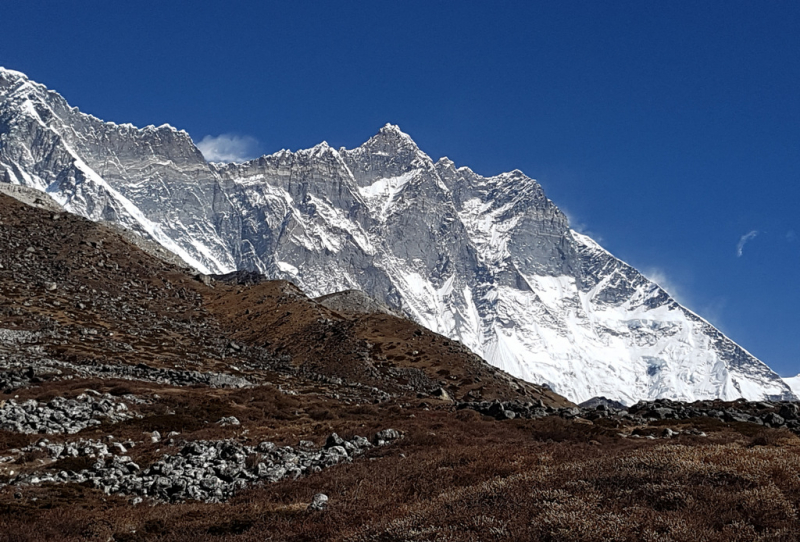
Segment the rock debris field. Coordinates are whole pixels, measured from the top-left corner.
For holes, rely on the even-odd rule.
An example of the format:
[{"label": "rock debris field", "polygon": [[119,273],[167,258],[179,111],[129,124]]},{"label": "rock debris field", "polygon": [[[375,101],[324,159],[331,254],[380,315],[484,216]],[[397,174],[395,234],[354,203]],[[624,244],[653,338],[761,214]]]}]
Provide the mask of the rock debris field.
[{"label": "rock debris field", "polygon": [[[245,446],[231,439],[212,441],[195,441],[184,443],[178,454],[166,454],[149,467],[143,468],[124,453],[135,444],[115,442],[110,446],[97,440],[81,440],[74,443],[50,444],[46,439],[26,448],[23,452],[44,451],[53,459],[84,457],[93,461],[90,467],[78,470],[62,470],[56,473],[34,473],[22,475],[12,480],[11,484],[19,486],[46,483],[88,483],[108,494],[134,495],[132,502],[137,504],[148,498],[163,502],[181,502],[189,499],[207,502],[221,502],[229,498],[237,491],[256,483],[271,483],[286,479],[295,479],[341,463],[350,462],[372,447],[388,445],[403,436],[395,429],[386,429],[377,433],[371,442],[367,438],[358,436],[346,440],[333,433],[328,437],[324,446],[319,448],[306,441],[301,441],[299,445],[279,447],[265,440],[256,446]],[[154,434],[152,439],[160,439],[160,435]]]},{"label": "rock debris field", "polygon": [[0,536],[13,540],[223,540],[241,536],[249,540],[618,540],[667,539],[679,541],[790,540],[800,529],[800,466],[797,404],[778,401],[653,401],[627,406],[599,397],[577,406],[545,386],[524,382],[490,366],[459,343],[363,303],[352,293],[318,302],[290,283],[244,276],[211,278],[160,260],[128,243],[116,230],[57,211],[37,209],[0,195]]},{"label": "rock debris field", "polygon": [[[126,401],[115,398],[108,394],[102,396],[90,389],[90,392],[81,394],[75,399],[56,397],[45,403],[32,399],[19,403],[12,399],[0,402],[0,429],[28,434],[35,433],[54,434],[61,433],[74,434],[88,427],[102,424],[103,420],[114,423],[135,417],[136,414],[130,411]],[[130,396],[127,401],[134,402],[137,398]]]},{"label": "rock debris field", "polygon": [[756,402],[741,400],[733,402],[709,401],[698,401],[691,403],[661,399],[653,401],[641,401],[627,408],[618,403],[601,398],[597,398],[580,406],[559,408],[545,405],[541,402],[502,401],[460,402],[455,405],[458,410],[470,409],[499,420],[506,420],[518,418],[533,419],[556,416],[566,419],[579,419],[593,422],[602,419],[606,419],[633,425],[645,425],[651,422],[665,420],[681,421],[696,418],[711,418],[726,422],[748,423],[769,428],[784,428],[800,434],[800,408],[796,402],[781,401],[773,402],[762,401]]}]

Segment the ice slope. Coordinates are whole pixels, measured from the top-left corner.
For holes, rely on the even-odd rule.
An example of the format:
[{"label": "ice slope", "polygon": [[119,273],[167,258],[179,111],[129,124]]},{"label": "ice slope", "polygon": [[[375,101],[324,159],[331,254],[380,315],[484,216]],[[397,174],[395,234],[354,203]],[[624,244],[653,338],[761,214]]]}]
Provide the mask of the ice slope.
[{"label": "ice slope", "polygon": [[463,343],[495,365],[527,380],[547,383],[556,391],[578,402],[600,395],[625,402],[657,398],[789,398],[793,392],[775,373],[698,316],[677,304],[665,291],[588,238],[571,230],[564,214],[545,196],[540,184],[518,171],[485,178],[444,158],[434,163],[399,127],[388,125],[356,149],[333,149],[324,142],[308,150],[280,152],[241,164],[208,164],[187,133],[168,126],[142,128],[105,122],[74,109],[59,95],[15,72],[0,69],[0,180],[45,190],[69,210],[96,220],[110,220],[150,236],[202,272],[221,273],[243,268],[294,282],[313,297],[357,288],[422,324]]},{"label": "ice slope", "polygon": [[800,375],[796,375],[798,376],[783,378],[783,381],[788,385],[795,395],[800,396]]}]

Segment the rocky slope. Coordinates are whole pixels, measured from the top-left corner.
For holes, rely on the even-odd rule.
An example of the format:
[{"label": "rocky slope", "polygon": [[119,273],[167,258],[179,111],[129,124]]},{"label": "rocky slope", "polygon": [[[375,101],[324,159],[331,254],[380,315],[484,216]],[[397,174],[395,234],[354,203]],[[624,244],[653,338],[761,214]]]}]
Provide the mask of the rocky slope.
[{"label": "rocky slope", "polygon": [[166,383],[182,386],[200,385],[224,388],[245,388],[273,378],[277,374],[352,388],[375,399],[430,393],[444,388],[454,397],[481,396],[488,398],[513,396],[569,404],[554,393],[502,373],[463,347],[406,319],[383,313],[338,313],[305,296],[298,288],[284,281],[264,281],[248,286],[210,279],[154,257],[128,242],[116,229],[72,215],[29,206],[0,193],[0,369],[9,371],[5,380],[23,382],[32,378],[107,377]]},{"label": "rocky slope", "polygon": [[664,290],[581,234],[571,230],[564,214],[545,195],[539,184],[518,171],[485,178],[444,158],[434,162],[405,134],[390,124],[359,148],[336,150],[323,143],[305,151],[283,151],[242,164],[207,164],[187,133],[167,126],[139,128],[105,122],[70,107],[62,97],[16,72],[1,70],[0,75],[0,180],[44,190],[69,211],[94,220],[108,220],[149,236],[199,270],[211,274],[244,269],[291,281],[314,298],[348,289],[358,289],[432,330],[457,340],[494,365],[529,382],[544,383],[576,402],[601,395],[630,404],[640,399],[783,399],[795,396],[773,371],[695,314],[676,303]]},{"label": "rocky slope", "polygon": [[36,542],[46,540],[348,540],[633,540],[668,538],[679,541],[789,539],[800,527],[796,513],[800,492],[800,457],[797,452],[800,411],[795,403],[706,401],[689,404],[661,400],[625,407],[599,398],[580,408],[550,391],[515,378],[489,365],[459,343],[383,311],[361,294],[333,297],[334,309],[309,298],[291,284],[241,272],[214,279],[162,260],[129,243],[116,228],[66,213],[33,197],[30,206],[0,193],[0,503],[0,539]]},{"label": "rocky slope", "polygon": [[[262,281],[242,286],[239,274],[218,281],[158,259],[128,242],[114,227],[93,222],[38,202],[22,189],[30,205],[0,193],[0,387],[9,398],[0,402],[0,488],[4,480],[13,486],[78,483],[91,485],[103,491],[170,501],[185,500],[220,501],[249,486],[307,475],[365,454],[371,446],[387,445],[401,436],[397,431],[381,428],[371,443],[359,435],[342,441],[317,422],[337,420],[343,410],[354,409],[353,422],[339,427],[350,434],[379,412],[374,405],[401,410],[424,398],[434,404],[451,405],[453,400],[487,400],[513,398],[524,403],[568,408],[572,403],[546,389],[521,381],[491,366],[463,346],[405,319],[385,312],[333,311],[285,281]],[[229,437],[243,430],[253,438],[307,437],[298,447],[278,447],[266,438],[248,446]],[[139,466],[138,444],[159,445],[162,433],[170,439],[146,461],[157,461],[154,466]],[[71,465],[57,473],[25,459],[29,455]],[[2,445],[10,440],[29,443],[23,448]],[[322,449],[307,439],[329,439]],[[32,435],[22,441],[11,435]],[[69,439],[79,432],[82,440]]]}]

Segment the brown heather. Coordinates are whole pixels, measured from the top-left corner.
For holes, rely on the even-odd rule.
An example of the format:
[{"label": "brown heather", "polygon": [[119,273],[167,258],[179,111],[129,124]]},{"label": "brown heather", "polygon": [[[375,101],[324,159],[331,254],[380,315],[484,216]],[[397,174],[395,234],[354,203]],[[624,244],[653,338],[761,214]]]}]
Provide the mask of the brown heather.
[{"label": "brown heather", "polygon": [[[0,486],[0,539],[16,542],[97,540],[102,541],[483,541],[787,541],[800,539],[800,439],[788,432],[708,419],[656,422],[644,427],[628,427],[602,420],[518,419],[500,422],[427,395],[431,384],[445,388],[449,396],[536,400],[555,406],[570,405],[564,398],[491,369],[458,344],[390,315],[342,315],[308,299],[287,283],[273,282],[244,286],[218,283],[212,288],[181,269],[151,258],[103,227],[69,215],[52,221],[51,215],[0,196],[0,328],[39,333],[34,350],[0,344],[1,355],[39,355],[78,367],[143,363],[152,368],[230,372],[258,383],[254,388],[220,389],[98,377],[64,369],[65,379],[46,377],[3,398],[46,400],[57,396],[74,397],[90,389],[120,397],[131,393],[152,402],[134,407],[143,417],[86,429],[75,435],[48,435],[52,443],[80,438],[137,440],[128,453],[142,468],[177,450],[182,441],[230,438],[249,445],[265,440],[294,445],[302,438],[321,444],[330,433],[369,436],[388,426],[404,432],[405,438],[355,460],[299,479],[252,487],[225,503],[130,504],[130,496],[110,496],[83,484]],[[12,451],[36,442],[41,437],[0,431],[0,455],[16,458],[0,465],[0,483],[21,472],[79,470],[88,466],[87,458],[50,460],[37,452],[15,455]],[[621,437],[619,433],[658,436],[665,428],[705,430],[707,437],[682,435],[673,439]],[[305,508],[319,491],[330,497],[328,510],[313,513]],[[145,432],[181,433],[174,444],[149,442]],[[236,415],[241,426],[219,426],[215,421]],[[368,387],[339,385],[336,379],[355,381]],[[372,386],[385,393],[378,401]]]},{"label": "brown heather", "polygon": [[[800,439],[783,434],[773,446],[749,446],[750,438],[724,430],[703,440],[683,437],[666,442],[627,439],[587,431],[584,425],[565,422],[561,442],[536,440],[539,423],[529,421],[459,420],[449,411],[418,411],[415,418],[390,420],[407,434],[401,443],[373,452],[371,456],[300,479],[247,490],[225,504],[130,505],[123,499],[78,486],[25,487],[17,499],[9,487],[0,492],[0,537],[9,540],[324,540],[382,541],[469,540],[644,540],[707,541],[795,540],[798,529],[797,507],[800,500]],[[322,513],[304,510],[311,496],[324,491],[330,498],[330,508]]]}]

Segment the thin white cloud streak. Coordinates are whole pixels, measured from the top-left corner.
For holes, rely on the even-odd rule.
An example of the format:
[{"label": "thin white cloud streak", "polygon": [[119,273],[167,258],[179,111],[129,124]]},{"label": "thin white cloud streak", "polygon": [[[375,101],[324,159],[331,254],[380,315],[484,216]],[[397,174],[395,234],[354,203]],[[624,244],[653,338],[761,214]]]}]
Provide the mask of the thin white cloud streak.
[{"label": "thin white cloud streak", "polygon": [[737,247],[736,251],[737,257],[741,257],[743,254],[743,249],[746,243],[757,236],[759,231],[753,230],[744,235],[742,235],[738,243],[737,242]]},{"label": "thin white cloud streak", "polygon": [[254,138],[249,136],[240,136],[232,134],[222,134],[218,136],[207,135],[196,145],[208,162],[244,162],[257,156],[258,141]]}]

